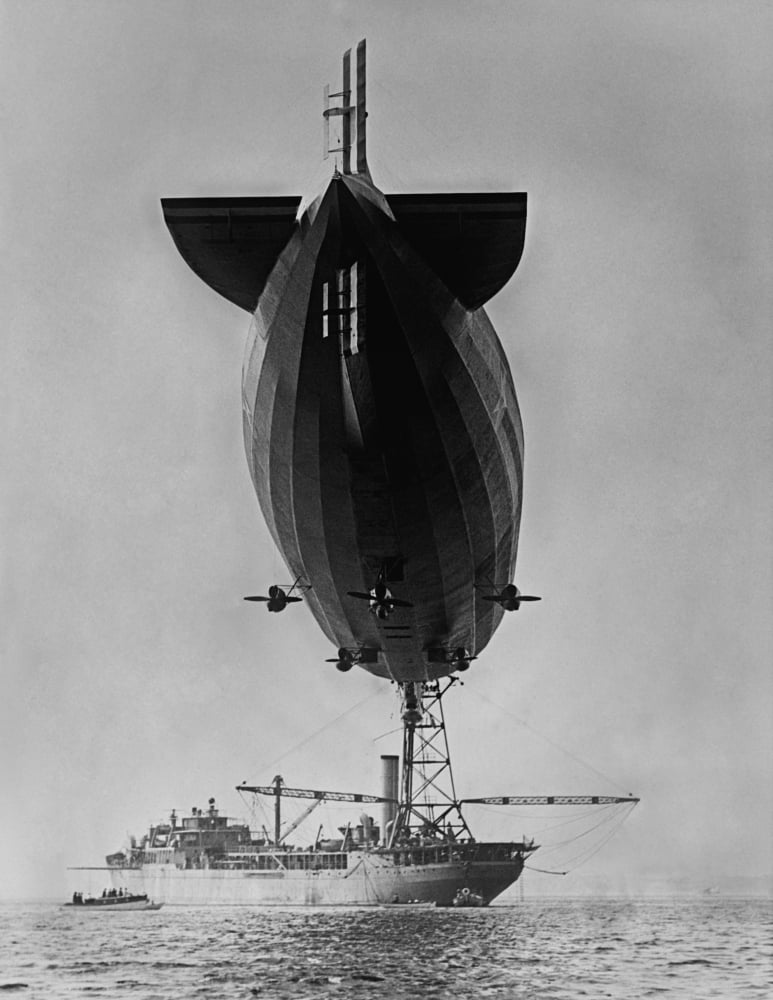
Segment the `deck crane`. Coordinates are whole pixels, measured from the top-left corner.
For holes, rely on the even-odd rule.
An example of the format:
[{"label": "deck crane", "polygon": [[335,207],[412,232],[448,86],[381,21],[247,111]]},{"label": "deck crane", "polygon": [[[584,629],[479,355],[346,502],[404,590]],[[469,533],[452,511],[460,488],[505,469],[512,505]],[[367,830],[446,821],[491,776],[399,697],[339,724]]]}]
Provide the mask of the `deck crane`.
[{"label": "deck crane", "polygon": [[533,795],[529,796],[500,796],[459,799],[459,804],[504,805],[604,805],[628,803],[636,804],[641,800],[631,795],[626,796],[586,795],[570,795],[540,796]]},{"label": "deck crane", "polygon": [[[275,832],[274,843],[277,845],[318,805],[325,801],[375,803],[396,802],[390,798],[365,794],[328,791],[308,789],[289,788],[285,786],[283,778],[277,774],[270,786],[262,786],[241,784],[235,789],[239,792],[250,792],[255,794],[270,795],[275,797]],[[283,836],[280,831],[281,823],[281,800],[282,796],[290,798],[310,798],[316,800]]]},{"label": "deck crane", "polygon": [[314,800],[286,829],[279,839],[279,843],[285,840],[315,809],[323,803],[325,797],[321,797]]}]

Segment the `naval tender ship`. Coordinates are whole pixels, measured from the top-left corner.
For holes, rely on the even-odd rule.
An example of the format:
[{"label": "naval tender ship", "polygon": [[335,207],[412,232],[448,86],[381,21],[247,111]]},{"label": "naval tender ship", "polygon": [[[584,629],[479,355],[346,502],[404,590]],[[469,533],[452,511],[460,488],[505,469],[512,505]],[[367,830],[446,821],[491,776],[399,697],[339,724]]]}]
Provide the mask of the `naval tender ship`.
[{"label": "naval tender ship", "polygon": [[[534,843],[480,843],[454,835],[453,829],[426,829],[424,837],[416,834],[401,836],[390,845],[382,832],[392,824],[397,802],[382,797],[285,788],[279,775],[264,791],[273,791],[276,802],[276,836],[256,835],[249,826],[220,815],[213,798],[204,810],[193,808],[190,815],[179,818],[173,811],[168,823],[151,826],[148,833],[129,849],[106,858],[113,882],[167,903],[326,905],[360,905],[433,902],[437,905],[452,905],[456,893],[477,891],[488,902],[518,878]],[[384,816],[380,824],[364,811],[356,824],[340,828],[340,838],[292,847],[281,833],[279,804],[282,797],[309,797],[316,806],[329,795],[338,801],[383,802]],[[383,762],[386,783],[396,780],[397,757],[385,757]]]}]

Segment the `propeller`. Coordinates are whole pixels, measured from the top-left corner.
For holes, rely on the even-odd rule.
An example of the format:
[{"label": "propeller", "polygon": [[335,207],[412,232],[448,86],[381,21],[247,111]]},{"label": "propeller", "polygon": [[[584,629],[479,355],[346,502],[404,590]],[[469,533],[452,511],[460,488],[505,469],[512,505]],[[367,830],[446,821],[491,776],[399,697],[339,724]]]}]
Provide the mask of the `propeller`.
[{"label": "propeller", "polygon": [[351,669],[356,662],[358,658],[357,654],[346,648],[343,647],[338,649],[338,654],[336,658],[327,658],[324,662],[335,663],[338,670],[345,672]]},{"label": "propeller", "polygon": [[467,650],[463,647],[458,647],[453,651],[449,657],[449,664],[459,671],[466,671],[470,666],[471,661],[478,658],[477,656],[468,654]]},{"label": "propeller", "polygon": [[347,595],[353,597],[370,601],[376,604],[386,604],[392,607],[414,607],[411,603],[406,601],[394,598],[390,596],[383,598],[377,598],[374,594],[362,592],[349,591]]},{"label": "propeller", "polygon": [[379,579],[370,592],[348,591],[348,595],[361,600],[368,600],[370,604],[370,610],[377,618],[386,619],[396,607],[407,608],[414,607],[410,602],[394,598],[383,580]]},{"label": "propeller", "polygon": [[243,600],[254,602],[266,602],[268,612],[280,612],[284,610],[288,604],[302,601],[302,597],[290,595],[281,587],[277,585],[271,585],[268,589],[268,596],[258,595],[245,596]]},{"label": "propeller", "polygon": [[532,602],[541,600],[541,597],[532,595],[523,595],[514,584],[506,584],[502,589],[500,593],[491,595],[483,595],[483,600],[498,603],[504,610],[508,611],[519,610],[521,602]]}]

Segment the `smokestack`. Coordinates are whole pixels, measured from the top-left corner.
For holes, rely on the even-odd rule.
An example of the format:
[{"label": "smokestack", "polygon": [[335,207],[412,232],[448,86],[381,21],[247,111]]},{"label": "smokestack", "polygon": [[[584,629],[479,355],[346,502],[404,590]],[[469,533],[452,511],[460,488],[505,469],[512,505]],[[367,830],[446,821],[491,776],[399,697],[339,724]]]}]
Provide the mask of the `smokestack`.
[{"label": "smokestack", "polygon": [[399,791],[399,757],[395,755],[382,755],[382,797],[392,799],[396,801],[383,803],[382,824],[381,835],[385,842],[391,829],[390,825],[394,822],[397,812],[397,802]]}]

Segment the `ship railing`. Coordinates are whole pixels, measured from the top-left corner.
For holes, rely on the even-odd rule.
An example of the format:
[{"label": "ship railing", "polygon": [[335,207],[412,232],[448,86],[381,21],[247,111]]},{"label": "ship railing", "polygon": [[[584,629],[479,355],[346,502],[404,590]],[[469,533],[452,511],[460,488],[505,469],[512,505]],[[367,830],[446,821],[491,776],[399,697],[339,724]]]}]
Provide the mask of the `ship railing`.
[{"label": "ship railing", "polygon": [[515,862],[532,848],[530,844],[512,842],[490,843],[466,842],[468,843],[449,843],[433,845],[415,845],[407,844],[387,849],[382,849],[378,852],[391,856],[395,865],[405,866],[462,862]]},{"label": "ship railing", "polygon": [[157,864],[168,864],[177,862],[182,852],[178,852],[173,848],[146,848],[142,855],[142,863],[146,865]]},{"label": "ship railing", "polygon": [[278,852],[264,850],[259,853],[247,852],[230,853],[221,857],[210,859],[210,867],[231,870],[266,871],[287,871],[342,870],[348,868],[348,856],[345,852],[323,853],[310,851]]}]

